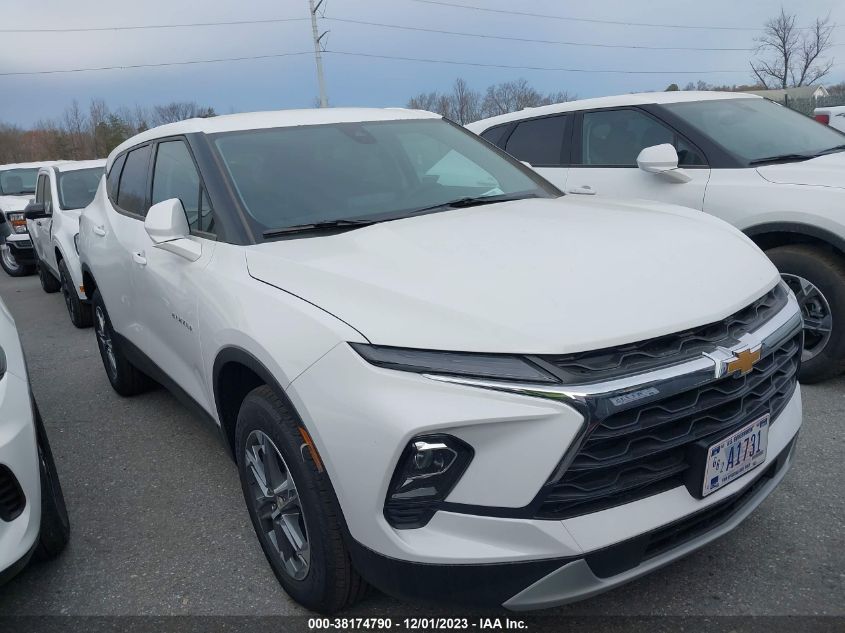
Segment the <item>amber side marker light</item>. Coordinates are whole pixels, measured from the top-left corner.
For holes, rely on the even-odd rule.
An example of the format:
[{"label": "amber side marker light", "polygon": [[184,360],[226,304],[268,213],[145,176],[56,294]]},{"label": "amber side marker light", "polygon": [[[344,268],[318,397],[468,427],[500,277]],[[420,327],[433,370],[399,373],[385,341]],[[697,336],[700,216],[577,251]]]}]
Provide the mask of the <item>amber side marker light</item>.
[{"label": "amber side marker light", "polygon": [[298,430],[304,442],[303,446],[307,447],[312,458],[319,472],[322,473],[324,469],[322,461],[310,435],[305,428],[299,426]]}]

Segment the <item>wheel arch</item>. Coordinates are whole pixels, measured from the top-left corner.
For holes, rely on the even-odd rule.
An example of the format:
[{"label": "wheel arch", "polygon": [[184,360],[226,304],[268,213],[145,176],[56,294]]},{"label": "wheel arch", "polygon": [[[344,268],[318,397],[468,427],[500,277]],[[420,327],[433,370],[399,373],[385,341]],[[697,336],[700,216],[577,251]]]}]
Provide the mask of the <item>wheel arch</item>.
[{"label": "wheel arch", "polygon": [[[278,381],[270,370],[257,358],[245,349],[229,345],[218,352],[213,365],[212,375],[214,400],[223,440],[230,457],[235,461],[235,433],[238,413],[243,400],[249,392],[261,385],[268,385],[295,413],[296,410]],[[297,415],[301,422],[301,417]]]},{"label": "wheel arch", "polygon": [[97,288],[97,284],[94,276],[87,265],[83,264],[81,267],[82,271],[82,275],[83,285],[86,297],[87,300],[91,300],[95,291]]},{"label": "wheel arch", "polygon": [[746,228],[742,231],[764,251],[776,247],[797,244],[804,244],[813,245],[825,248],[839,257],[845,259],[845,239],[830,231],[813,225],[795,222],[772,222]]}]

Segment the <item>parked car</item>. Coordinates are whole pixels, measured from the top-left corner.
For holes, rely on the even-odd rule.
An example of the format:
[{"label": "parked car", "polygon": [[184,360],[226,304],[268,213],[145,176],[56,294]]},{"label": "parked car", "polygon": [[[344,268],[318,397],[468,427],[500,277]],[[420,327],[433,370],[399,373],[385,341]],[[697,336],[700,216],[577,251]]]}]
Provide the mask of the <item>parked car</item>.
[{"label": "parked car", "polygon": [[[673,561],[735,527],[776,487],[786,472],[802,418],[796,377],[802,348],[799,304],[752,241],[722,221],[681,207],[566,196],[534,172],[464,129],[430,113],[397,109],[330,109],[233,115],[184,121],[145,131],[117,147],[107,159],[107,177],[80,219],[80,252],[85,290],[94,307],[96,337],[108,379],[118,393],[129,397],[158,380],[217,427],[237,463],[247,508],[267,560],[287,593],[310,609],[329,613],[355,601],[370,583],[393,595],[530,609],[560,604],[602,592]],[[753,556],[774,555],[762,541]]]},{"label": "parked car", "polygon": [[810,118],[757,96],[739,93],[679,91],[589,99],[529,109],[468,124],[469,129],[529,164],[561,189],[578,196],[603,195],[642,198],[678,204],[705,211],[733,224],[747,234],[774,262],[801,304],[805,325],[805,343],[801,373],[801,382],[816,382],[840,373],[845,367],[845,214],[845,135],[813,122]]},{"label": "parked car", "polygon": [[816,121],[832,127],[842,132],[845,132],[845,105],[840,106],[829,106],[816,108],[814,111],[814,117]]},{"label": "parked car", "polygon": [[34,274],[36,267],[36,261],[23,211],[34,195],[38,171],[42,167],[56,164],[61,161],[26,163],[0,165],[0,265],[8,275],[16,277]]},{"label": "parked car", "polygon": [[26,224],[35,250],[38,273],[43,290],[48,293],[62,291],[71,321],[78,328],[88,327],[92,324],[91,309],[84,292],[78,250],[79,217],[83,208],[92,201],[104,172],[105,160],[90,160],[65,162],[39,169],[35,198],[25,209]]},{"label": "parked car", "polygon": [[0,585],[22,570],[33,557],[44,560],[55,557],[63,550],[68,540],[70,527],[65,503],[54,460],[40,414],[31,393],[23,354],[14,321],[4,303],[0,298]]}]

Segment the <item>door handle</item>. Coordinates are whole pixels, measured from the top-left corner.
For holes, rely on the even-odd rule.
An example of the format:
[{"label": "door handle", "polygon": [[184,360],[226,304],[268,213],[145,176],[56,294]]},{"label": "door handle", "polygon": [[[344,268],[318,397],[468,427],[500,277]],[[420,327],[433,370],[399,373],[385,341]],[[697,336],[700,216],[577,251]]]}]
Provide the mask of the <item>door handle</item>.
[{"label": "door handle", "polygon": [[94,234],[100,236],[105,236],[106,232],[103,226],[101,225],[95,225],[92,230],[93,230]]},{"label": "door handle", "polygon": [[134,262],[144,267],[147,263],[147,259],[144,255],[144,252],[132,252],[132,258]]},{"label": "door handle", "polygon": [[574,187],[567,190],[567,193],[581,195],[595,195],[596,191],[592,187],[588,185],[584,185],[582,186]]}]

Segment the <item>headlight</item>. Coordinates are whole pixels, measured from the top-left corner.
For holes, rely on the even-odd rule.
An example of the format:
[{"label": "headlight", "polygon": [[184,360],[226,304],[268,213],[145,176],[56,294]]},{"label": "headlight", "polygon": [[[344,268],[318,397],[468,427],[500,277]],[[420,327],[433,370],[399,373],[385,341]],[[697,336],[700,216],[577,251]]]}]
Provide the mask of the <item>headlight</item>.
[{"label": "headlight", "polygon": [[27,233],[26,221],[24,213],[10,213],[8,215],[10,224],[13,226],[14,232],[19,234],[23,233]]},{"label": "headlight", "polygon": [[350,343],[353,349],[371,364],[391,369],[410,372],[440,374],[479,378],[536,383],[557,383],[558,379],[527,359],[516,355],[454,352],[446,352],[371,345],[356,343]]},{"label": "headlight", "polygon": [[79,254],[79,233],[76,233],[73,238],[73,240],[76,252]]},{"label": "headlight", "polygon": [[416,436],[405,448],[397,464],[389,487],[384,510],[385,517],[392,526],[402,529],[423,527],[438,509],[438,503],[445,499],[466,469],[473,457],[474,451],[467,443],[453,436],[444,434]]}]

